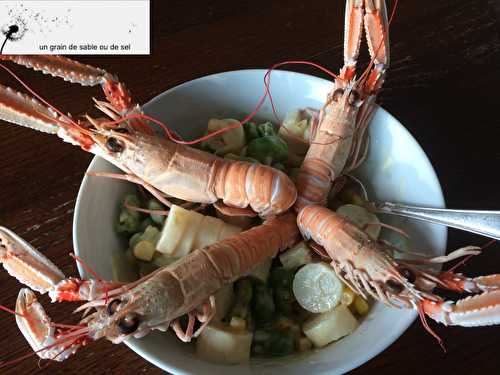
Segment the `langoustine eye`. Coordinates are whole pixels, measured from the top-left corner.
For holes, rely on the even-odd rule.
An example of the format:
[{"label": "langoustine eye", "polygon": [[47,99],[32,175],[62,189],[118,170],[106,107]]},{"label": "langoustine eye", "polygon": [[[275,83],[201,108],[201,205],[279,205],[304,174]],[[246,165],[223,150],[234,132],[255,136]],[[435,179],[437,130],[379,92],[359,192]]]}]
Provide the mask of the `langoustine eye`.
[{"label": "langoustine eye", "polygon": [[109,316],[112,316],[117,310],[121,302],[119,299],[114,299],[108,304],[106,309]]},{"label": "langoustine eye", "polygon": [[139,317],[138,315],[133,313],[129,313],[119,320],[117,324],[119,331],[123,334],[130,334],[136,331],[139,325],[140,321]]},{"label": "langoustine eye", "polygon": [[399,269],[400,274],[407,280],[411,283],[414,283],[416,279],[416,275],[415,274],[412,270],[408,268],[403,267]]},{"label": "langoustine eye", "polygon": [[124,147],[121,141],[120,142],[117,138],[111,137],[109,137],[106,142],[106,146],[110,152],[117,153],[122,152]]}]

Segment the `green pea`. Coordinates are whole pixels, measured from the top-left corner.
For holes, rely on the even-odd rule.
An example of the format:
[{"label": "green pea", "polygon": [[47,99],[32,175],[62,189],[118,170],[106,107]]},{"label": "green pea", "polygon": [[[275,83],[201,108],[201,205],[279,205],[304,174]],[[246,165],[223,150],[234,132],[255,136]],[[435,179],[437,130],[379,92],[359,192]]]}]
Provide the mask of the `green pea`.
[{"label": "green pea", "polygon": [[[165,210],[165,208],[161,203],[154,199],[150,199],[147,203],[147,208],[150,210]],[[164,224],[166,216],[165,215],[161,215],[151,214],[150,216],[153,222],[157,224],[162,225]]]},{"label": "green pea", "polygon": [[[125,207],[125,204],[135,207],[141,207],[141,202],[137,195],[135,194],[127,194],[124,199],[123,204]],[[139,219],[142,215],[141,213],[137,211],[131,210],[125,208],[129,214],[138,218]]]},{"label": "green pea", "polygon": [[125,234],[130,235],[139,231],[140,223],[140,217],[131,213],[129,210],[121,210],[121,212],[115,224],[115,230],[120,234]]}]

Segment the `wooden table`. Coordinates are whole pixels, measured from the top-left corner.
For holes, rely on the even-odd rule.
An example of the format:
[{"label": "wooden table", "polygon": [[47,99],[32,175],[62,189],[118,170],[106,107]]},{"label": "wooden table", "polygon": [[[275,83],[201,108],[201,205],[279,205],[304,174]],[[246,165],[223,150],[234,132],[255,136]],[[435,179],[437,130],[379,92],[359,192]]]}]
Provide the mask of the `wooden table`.
[{"label": "wooden table", "polygon": [[[438,172],[448,207],[499,209],[498,184],[500,125],[498,118],[500,80],[498,70],[500,61],[499,6],[496,0],[450,0],[446,1],[401,1],[391,31],[391,70],[378,101],[403,123],[423,147]],[[171,0],[152,3],[152,52],[150,56],[130,57],[80,57],[81,61],[103,67],[121,77],[140,104],[165,90],[183,82],[212,73],[245,68],[264,68],[287,59],[309,59],[337,71],[342,64],[343,1],[320,0],[310,1],[291,0],[285,1],[177,1]],[[10,227],[50,257],[68,275],[76,275],[76,267],[67,254],[72,250],[71,233],[73,213],[78,187],[92,156],[51,136],[2,123],[0,127],[0,225]],[[499,363],[500,327],[470,329],[432,325],[446,343],[447,355],[417,321],[388,349],[356,370],[352,374],[382,373],[386,374],[451,372],[455,374],[498,373]],[[77,356],[61,364],[51,364],[45,372],[53,374],[97,373],[130,374],[161,372],[124,346],[101,341],[81,350]],[[13,67],[33,88],[59,107],[76,115],[83,114],[92,107],[91,95],[100,95],[97,89],[79,87],[20,68]],[[0,321],[0,358],[14,358],[28,352],[29,348],[11,316],[4,314]],[[494,245],[483,254],[470,261],[464,271],[471,275],[500,272],[500,246]],[[13,307],[20,285],[4,272],[0,272],[1,304]],[[450,230],[449,248],[485,243],[485,239]],[[37,360],[33,357],[1,372],[6,374],[27,374],[37,370]],[[57,321],[67,321],[74,304],[47,305],[48,313]],[[19,87],[2,71],[2,84]],[[296,69],[322,76],[321,72],[305,69]]]}]

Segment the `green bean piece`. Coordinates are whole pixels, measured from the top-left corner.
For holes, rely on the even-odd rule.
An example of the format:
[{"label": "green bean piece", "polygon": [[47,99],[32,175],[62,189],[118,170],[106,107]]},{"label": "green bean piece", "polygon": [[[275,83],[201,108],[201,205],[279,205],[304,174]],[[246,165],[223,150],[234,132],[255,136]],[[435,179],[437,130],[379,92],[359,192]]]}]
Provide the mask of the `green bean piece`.
[{"label": "green bean piece", "polygon": [[115,223],[115,229],[117,233],[122,234],[130,235],[139,231],[140,227],[140,218],[136,215],[131,214],[129,210],[123,209],[120,213],[118,219]]},{"label": "green bean piece", "polygon": [[263,283],[259,282],[255,282],[254,289],[254,295],[252,301],[252,316],[254,317],[255,323],[258,326],[263,327],[272,323],[275,315],[276,309],[273,297],[268,287]]},{"label": "green bean piece", "polygon": [[256,124],[252,122],[248,122],[244,124],[245,137],[247,141],[248,142],[252,140],[260,137],[260,135]]},{"label": "green bean piece", "polygon": [[235,296],[234,299],[234,304],[229,314],[229,319],[232,317],[239,317],[245,319],[249,312],[249,305],[252,299],[253,293],[253,286],[251,280],[248,278],[243,278],[235,282],[234,289]]},{"label": "green bean piece", "polygon": [[[161,203],[154,199],[150,199],[147,203],[147,208],[150,210],[160,210],[164,211],[166,209],[165,208]],[[162,226],[163,226],[166,217],[167,216],[163,215],[150,214],[150,217],[154,223],[158,224]]]},{"label": "green bean piece", "polygon": [[274,135],[266,135],[266,136],[252,140],[248,145],[247,152],[247,156],[256,159],[261,162],[270,164],[270,162],[282,162],[286,161],[288,154],[288,146],[286,142],[278,136]]}]

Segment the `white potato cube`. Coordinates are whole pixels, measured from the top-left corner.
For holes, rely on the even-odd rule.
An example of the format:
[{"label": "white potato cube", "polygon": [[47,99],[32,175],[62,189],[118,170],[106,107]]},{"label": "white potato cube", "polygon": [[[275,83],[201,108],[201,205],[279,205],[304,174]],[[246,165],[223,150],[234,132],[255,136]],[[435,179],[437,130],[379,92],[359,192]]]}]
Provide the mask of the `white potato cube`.
[{"label": "white potato cube", "polygon": [[195,249],[199,249],[217,242],[219,240],[222,229],[223,221],[217,218],[209,216],[205,216],[201,223],[201,227],[194,241],[193,246]]},{"label": "white potato cube", "polygon": [[284,267],[284,268],[293,270],[301,266],[312,262],[312,252],[311,250],[304,241],[302,241],[296,245],[279,256],[280,260]]},{"label": "white potato cube", "polygon": [[173,204],[161,233],[160,238],[157,244],[157,251],[161,252],[165,254],[174,255],[178,245],[182,242],[185,232],[190,224],[193,212]]},{"label": "white potato cube", "polygon": [[228,326],[221,323],[211,323],[201,333],[196,342],[196,354],[201,358],[210,362],[222,364],[236,364],[248,361],[250,356],[250,352],[253,333],[237,331]]},{"label": "white potato cube", "polygon": [[145,261],[151,261],[156,250],[154,244],[149,241],[145,240],[140,240],[135,246],[133,250],[134,256],[139,259]]},{"label": "white potato cube", "polygon": [[303,328],[304,333],[313,343],[315,347],[322,347],[351,333],[357,328],[359,324],[357,320],[346,306],[341,304],[333,310],[320,314],[314,316],[304,323]]}]

